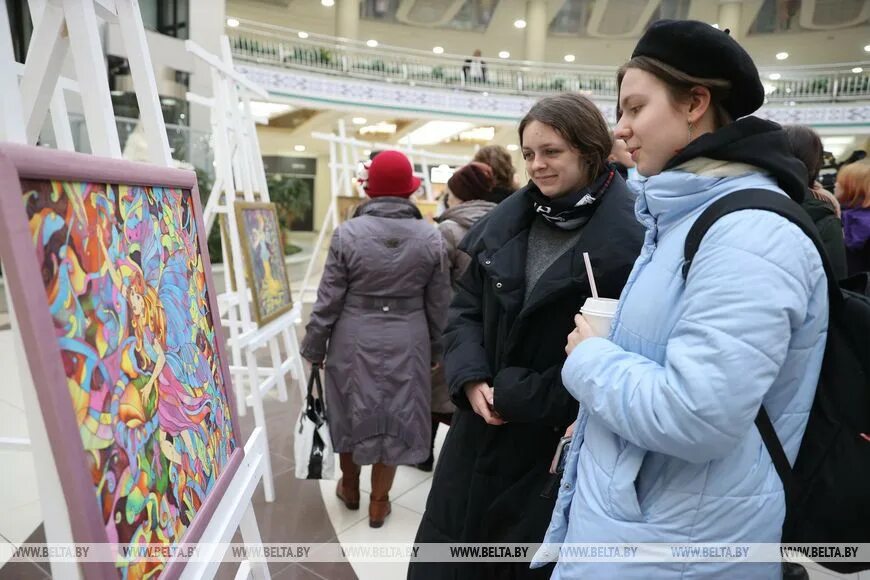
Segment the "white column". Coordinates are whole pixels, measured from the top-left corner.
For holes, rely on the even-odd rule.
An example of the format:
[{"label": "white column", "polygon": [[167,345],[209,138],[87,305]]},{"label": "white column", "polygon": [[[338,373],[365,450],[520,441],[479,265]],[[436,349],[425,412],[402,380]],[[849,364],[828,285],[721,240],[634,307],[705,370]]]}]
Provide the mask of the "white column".
[{"label": "white column", "polygon": [[359,0],[337,0],[336,5],[335,24],[336,36],[353,40],[358,40],[359,16]]},{"label": "white column", "polygon": [[526,19],[527,25],[525,31],[525,59],[532,61],[545,61],[546,43],[548,27],[547,16],[547,4],[546,0],[528,0],[526,10]]},{"label": "white column", "polygon": [[[189,0],[189,19],[190,33],[189,38],[211,54],[221,54],[220,36],[224,34],[226,15],[226,0]],[[200,59],[194,59],[194,70],[190,78],[190,91],[201,96],[212,97],[211,67]],[[190,126],[194,130],[210,134],[211,129],[210,111],[205,107],[197,105],[190,105]]]},{"label": "white column", "polygon": [[731,37],[738,41],[742,38],[741,19],[741,11],[742,9],[740,0],[724,0],[720,3],[718,17],[718,23],[721,30],[729,29]]}]

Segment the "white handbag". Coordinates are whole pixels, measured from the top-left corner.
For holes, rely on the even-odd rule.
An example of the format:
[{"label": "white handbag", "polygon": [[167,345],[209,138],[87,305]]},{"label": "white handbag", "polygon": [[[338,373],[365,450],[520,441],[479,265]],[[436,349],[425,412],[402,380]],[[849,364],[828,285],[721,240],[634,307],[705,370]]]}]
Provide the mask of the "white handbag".
[{"label": "white handbag", "polygon": [[334,452],[329,431],[326,406],[320,375],[320,365],[313,364],[308,382],[306,399],[298,419],[294,437],[295,474],[298,479],[334,479],[335,463]]}]

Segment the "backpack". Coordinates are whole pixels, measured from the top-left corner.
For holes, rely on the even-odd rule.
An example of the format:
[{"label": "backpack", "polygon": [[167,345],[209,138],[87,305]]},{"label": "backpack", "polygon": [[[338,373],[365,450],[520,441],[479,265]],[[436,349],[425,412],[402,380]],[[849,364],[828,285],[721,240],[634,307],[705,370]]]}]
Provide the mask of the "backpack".
[{"label": "backpack", "polygon": [[[792,469],[764,406],[760,408],[755,422],[783,485],[787,507],[782,536],[782,543],[857,544],[870,542],[870,372],[870,299],[865,295],[867,288],[866,275],[837,283],[813,222],[800,206],[788,197],[770,190],[750,189],[730,194],[711,204],[694,223],[685,241],[683,275],[687,280],[692,261],[705,234],[715,221],[732,212],[748,209],[767,210],[782,216],[800,228],[813,242],[820,255],[827,275],[829,296],[829,324],[825,351],[816,393],[796,460]],[[841,573],[851,573],[870,568],[870,562],[818,562],[822,566]]]}]

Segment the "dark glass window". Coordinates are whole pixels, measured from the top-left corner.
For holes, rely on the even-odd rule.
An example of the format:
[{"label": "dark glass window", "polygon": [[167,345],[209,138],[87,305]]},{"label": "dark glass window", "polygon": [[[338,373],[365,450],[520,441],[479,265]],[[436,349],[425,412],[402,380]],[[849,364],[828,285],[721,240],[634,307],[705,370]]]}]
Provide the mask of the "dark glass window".
[{"label": "dark glass window", "polygon": [[189,38],[189,7],[188,0],[140,0],[140,10],[145,28],[170,36],[183,39]]}]

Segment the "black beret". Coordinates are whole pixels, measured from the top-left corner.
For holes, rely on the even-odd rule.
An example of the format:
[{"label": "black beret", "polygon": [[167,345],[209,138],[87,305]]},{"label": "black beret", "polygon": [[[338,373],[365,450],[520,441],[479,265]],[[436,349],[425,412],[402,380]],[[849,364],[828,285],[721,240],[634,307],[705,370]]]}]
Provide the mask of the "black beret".
[{"label": "black beret", "polygon": [[640,39],[633,52],[632,58],[643,56],[655,59],[671,66],[691,76],[708,79],[722,79],[732,82],[729,96],[721,103],[734,119],[751,114],[763,104],[764,90],[756,67],[751,57],[726,31],[722,31],[704,22],[688,20],[659,20],[652,24]]}]

